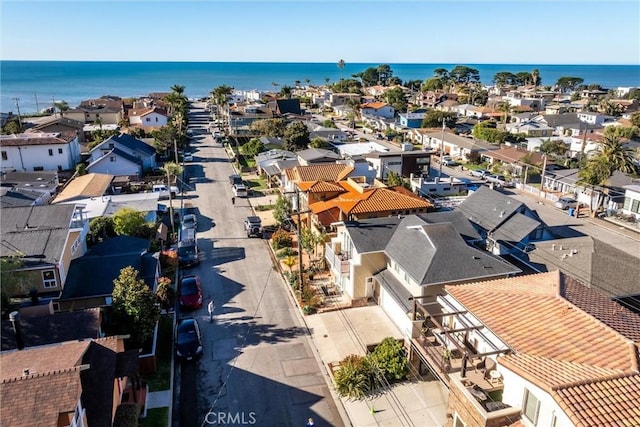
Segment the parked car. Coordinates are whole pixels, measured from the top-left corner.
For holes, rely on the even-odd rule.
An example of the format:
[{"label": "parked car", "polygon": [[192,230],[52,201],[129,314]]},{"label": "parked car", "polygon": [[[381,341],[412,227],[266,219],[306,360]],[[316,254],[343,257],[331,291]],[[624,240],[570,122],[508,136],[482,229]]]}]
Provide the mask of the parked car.
[{"label": "parked car", "polygon": [[505,176],[497,174],[492,174],[494,175],[488,175],[486,178],[487,183],[493,183],[493,184],[498,186],[499,187],[514,187],[514,186],[513,182],[509,181],[505,178]]},{"label": "parked car", "polygon": [[248,237],[255,237],[262,238],[263,234],[263,230],[261,222],[261,218],[257,216],[248,216],[244,221],[244,227]]},{"label": "parked car", "polygon": [[185,308],[193,310],[202,307],[203,299],[200,278],[195,275],[189,275],[183,277],[180,282],[180,305]]},{"label": "parked car", "polygon": [[184,162],[193,162],[193,155],[190,153],[186,153],[183,158]]},{"label": "parked car", "polygon": [[229,182],[232,186],[237,184],[241,184],[243,183],[242,176],[240,175],[235,174],[229,176]]},{"label": "parked car", "polygon": [[248,197],[248,188],[243,184],[234,184],[233,188],[234,196],[237,197]]},{"label": "parked car", "polygon": [[182,360],[189,361],[196,359],[202,355],[203,351],[201,336],[198,321],[192,317],[186,317],[178,320],[175,331],[175,343],[176,357]]},{"label": "parked car", "polygon": [[181,227],[186,229],[189,228],[197,228],[197,216],[194,214],[187,214],[182,217]]},{"label": "parked car", "polygon": [[454,166],[458,164],[451,156],[443,156],[441,159],[442,164],[448,166]]},{"label": "parked car", "polygon": [[490,171],[483,169],[474,169],[476,170],[471,170],[470,173],[471,176],[483,179],[487,177],[487,176],[491,174]]},{"label": "parked car", "polygon": [[575,209],[578,205],[578,201],[571,197],[561,197],[559,200],[554,203],[555,207],[560,208],[558,209],[566,210],[570,208],[574,208]]}]

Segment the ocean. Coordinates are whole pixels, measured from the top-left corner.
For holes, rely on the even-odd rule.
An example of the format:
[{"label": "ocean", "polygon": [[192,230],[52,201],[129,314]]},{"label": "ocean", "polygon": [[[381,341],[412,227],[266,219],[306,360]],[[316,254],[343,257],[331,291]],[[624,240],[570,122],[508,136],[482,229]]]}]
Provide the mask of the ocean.
[{"label": "ocean", "polygon": [[[62,61],[4,61],[0,62],[0,112],[17,112],[18,106],[21,114],[33,113],[51,106],[52,102],[65,101],[73,108],[83,100],[108,95],[127,97],[143,96],[153,92],[169,92],[172,85],[185,86],[185,95],[192,99],[206,96],[216,87],[224,84],[240,90],[278,90],[282,85],[294,86],[297,80],[303,85],[318,85],[325,84],[327,78],[331,83],[381,64],[347,63],[341,71],[335,63],[173,62],[104,62]],[[494,75],[500,71],[516,72],[539,70],[543,85],[552,85],[562,76],[582,77],[585,84],[597,83],[606,88],[640,86],[640,65],[549,65],[495,64],[458,64],[469,66],[478,70],[482,84],[491,84]],[[457,64],[388,64],[395,75],[403,80],[425,80],[433,76],[433,70],[441,67],[450,70]]]}]

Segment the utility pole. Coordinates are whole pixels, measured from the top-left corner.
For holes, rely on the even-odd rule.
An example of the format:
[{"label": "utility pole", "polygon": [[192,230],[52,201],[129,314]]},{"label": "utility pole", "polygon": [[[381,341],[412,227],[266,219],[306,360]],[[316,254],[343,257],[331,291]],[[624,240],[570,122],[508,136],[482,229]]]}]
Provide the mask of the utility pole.
[{"label": "utility pole", "polygon": [[304,287],[303,280],[303,275],[302,271],[303,265],[302,253],[301,232],[301,216],[300,195],[300,191],[297,187],[296,190],[297,215],[297,239],[298,261],[299,266],[298,273],[298,278],[300,286],[300,290],[303,291]]},{"label": "utility pole", "polygon": [[20,98],[14,97],[13,99],[15,102],[16,107],[17,111],[18,118],[20,131],[22,131],[22,125],[20,109],[19,104]]},{"label": "utility pole", "polygon": [[442,172],[442,167],[444,152],[444,147],[445,127],[445,117],[443,117],[442,120],[442,134],[440,148],[440,152],[439,171],[438,178],[440,179]]},{"label": "utility pole", "polygon": [[540,197],[544,184],[544,179],[547,162],[547,156],[545,152],[543,155],[543,164],[541,174],[541,181],[539,189],[539,195]]},{"label": "utility pole", "polygon": [[[582,141],[581,148],[580,160],[581,162],[583,158],[585,153],[586,143],[587,137],[587,133],[588,123],[585,123],[585,128]],[[579,130],[582,126],[582,124],[580,123]]]}]

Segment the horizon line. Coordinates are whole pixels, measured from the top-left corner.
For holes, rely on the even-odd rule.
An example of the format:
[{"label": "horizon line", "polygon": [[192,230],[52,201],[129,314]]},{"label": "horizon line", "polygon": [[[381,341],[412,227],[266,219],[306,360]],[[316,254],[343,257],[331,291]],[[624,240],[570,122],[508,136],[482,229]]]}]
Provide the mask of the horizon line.
[{"label": "horizon line", "polygon": [[[89,62],[112,63],[213,63],[227,64],[232,63],[277,64],[337,64],[337,61],[253,61],[217,61],[195,60],[127,60],[123,59],[111,60],[87,59],[0,59],[0,62]],[[345,65],[354,64],[385,64],[408,65],[506,65],[529,66],[633,66],[640,67],[640,63],[521,63],[515,62],[511,63],[503,62],[462,62],[460,61],[454,62],[375,62],[345,62]]]}]

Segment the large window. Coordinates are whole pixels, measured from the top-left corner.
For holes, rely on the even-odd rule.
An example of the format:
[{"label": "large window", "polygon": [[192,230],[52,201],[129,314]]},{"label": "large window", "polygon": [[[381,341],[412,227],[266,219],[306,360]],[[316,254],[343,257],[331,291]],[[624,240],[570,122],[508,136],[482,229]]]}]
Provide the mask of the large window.
[{"label": "large window", "polygon": [[540,401],[529,390],[525,390],[523,409],[523,413],[524,417],[530,421],[533,425],[537,424],[540,406]]},{"label": "large window", "polygon": [[2,161],[3,160],[8,160],[8,156],[6,151],[2,151],[1,154]]},{"label": "large window", "polygon": [[454,427],[466,427],[466,425],[461,419],[457,413],[455,415],[454,423]]},{"label": "large window", "polygon": [[55,276],[55,272],[52,270],[42,271],[43,284],[44,288],[50,288],[57,287],[56,277]]}]

